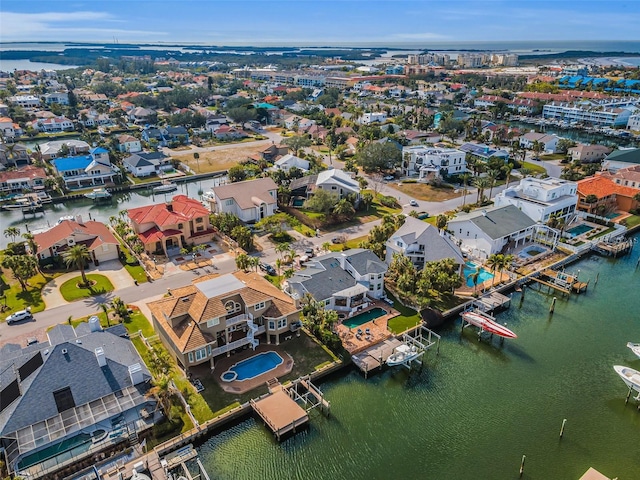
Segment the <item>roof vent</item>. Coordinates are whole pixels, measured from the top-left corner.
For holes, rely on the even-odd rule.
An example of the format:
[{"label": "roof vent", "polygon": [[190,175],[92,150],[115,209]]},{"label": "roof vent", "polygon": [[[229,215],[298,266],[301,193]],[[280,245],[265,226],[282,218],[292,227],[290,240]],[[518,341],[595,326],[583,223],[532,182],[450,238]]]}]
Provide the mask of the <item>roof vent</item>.
[{"label": "roof vent", "polygon": [[76,343],[78,344],[82,344],[82,341],[80,339],[76,339]]},{"label": "roof vent", "polygon": [[102,347],[97,347],[94,351],[98,364],[101,367],[105,367],[107,363],[106,361],[106,357],[104,351]]},{"label": "roof vent", "polygon": [[62,354],[65,355],[68,353],[68,350],[65,348],[62,349]]},{"label": "roof vent", "polygon": [[483,209],[482,212],[481,210],[482,215],[486,217],[487,215],[487,211]]}]

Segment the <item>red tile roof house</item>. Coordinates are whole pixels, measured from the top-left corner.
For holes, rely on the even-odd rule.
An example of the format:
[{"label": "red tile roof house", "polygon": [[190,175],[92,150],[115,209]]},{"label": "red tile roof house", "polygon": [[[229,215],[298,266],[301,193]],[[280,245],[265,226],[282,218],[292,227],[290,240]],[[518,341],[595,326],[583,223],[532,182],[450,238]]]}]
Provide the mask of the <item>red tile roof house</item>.
[{"label": "red tile roof house", "polygon": [[84,223],[79,215],[76,220],[65,220],[47,231],[33,235],[38,248],[37,255],[39,260],[44,260],[58,256],[71,247],[81,244],[86,245],[91,254],[92,261],[97,265],[101,262],[118,259],[119,255],[119,242],[104,223],[93,221],[88,221]]},{"label": "red tile roof house", "polygon": [[215,232],[210,223],[209,216],[210,212],[198,201],[183,195],[176,195],[169,203],[151,205],[128,210],[128,216],[133,229],[143,244],[148,254],[161,253],[167,256],[178,255],[182,246],[206,243],[212,240]]}]

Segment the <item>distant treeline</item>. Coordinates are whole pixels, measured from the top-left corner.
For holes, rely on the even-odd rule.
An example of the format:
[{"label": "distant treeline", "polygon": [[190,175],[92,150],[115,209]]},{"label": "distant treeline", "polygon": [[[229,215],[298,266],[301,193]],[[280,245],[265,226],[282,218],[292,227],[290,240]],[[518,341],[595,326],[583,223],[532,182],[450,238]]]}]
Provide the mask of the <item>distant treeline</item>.
[{"label": "distant treeline", "polygon": [[519,60],[529,60],[552,59],[577,58],[604,57],[631,57],[640,56],[640,53],[624,52],[614,51],[608,52],[586,51],[582,51],[568,50],[570,51],[548,54],[533,54],[519,55]]}]

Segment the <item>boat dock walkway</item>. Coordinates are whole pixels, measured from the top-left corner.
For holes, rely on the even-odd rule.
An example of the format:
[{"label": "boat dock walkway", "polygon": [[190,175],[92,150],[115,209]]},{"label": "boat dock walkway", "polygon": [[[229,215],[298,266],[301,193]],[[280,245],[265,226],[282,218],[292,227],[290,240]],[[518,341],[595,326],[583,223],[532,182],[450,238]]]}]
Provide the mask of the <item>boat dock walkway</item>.
[{"label": "boat dock walkway", "polygon": [[592,248],[593,250],[603,255],[617,257],[625,254],[631,251],[633,247],[633,240],[629,238],[625,239],[620,239],[619,237],[614,241],[603,241],[596,244]]},{"label": "boat dock walkway", "polygon": [[[262,396],[258,399],[250,401],[252,408],[272,431],[279,442],[284,435],[295,432],[306,425],[309,421],[309,411],[316,408],[320,408],[322,412],[328,415],[330,410],[330,403],[324,398],[324,394],[311,381],[309,376],[299,378],[284,386],[279,383],[277,379],[272,379],[267,382],[269,393]],[[300,404],[304,405],[304,409]]]},{"label": "boat dock walkway", "polygon": [[492,312],[498,309],[510,307],[511,297],[502,294],[496,291],[492,291],[480,297],[472,302],[473,306],[477,309],[484,313]]}]

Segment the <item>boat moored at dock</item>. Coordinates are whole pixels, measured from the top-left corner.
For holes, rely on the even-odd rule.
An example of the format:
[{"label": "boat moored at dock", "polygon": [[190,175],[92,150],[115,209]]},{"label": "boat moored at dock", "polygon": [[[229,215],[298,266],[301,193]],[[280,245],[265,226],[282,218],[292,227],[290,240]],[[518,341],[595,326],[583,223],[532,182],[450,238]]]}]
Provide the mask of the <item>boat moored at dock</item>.
[{"label": "boat moored at dock", "polygon": [[177,186],[174,182],[163,181],[163,183],[154,187],[152,189],[154,193],[168,193],[177,190]]},{"label": "boat moored at dock", "polygon": [[485,331],[505,338],[509,338],[513,339],[518,338],[516,334],[505,326],[498,323],[493,317],[476,311],[468,311],[461,314],[463,321],[471,325],[478,327],[481,331]]},{"label": "boat moored at dock", "polygon": [[91,199],[95,200],[106,199],[111,197],[111,193],[105,188],[101,187],[100,188],[96,188],[92,190],[93,191],[85,194],[84,195],[85,197]]},{"label": "boat moored at dock", "polygon": [[638,358],[640,358],[640,343],[636,343],[629,342],[628,341],[627,346]]},{"label": "boat moored at dock", "polygon": [[640,393],[640,372],[632,368],[624,366],[617,365],[613,367],[614,369],[629,388],[635,390]]}]

